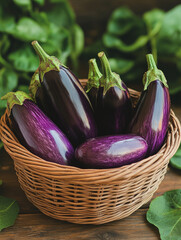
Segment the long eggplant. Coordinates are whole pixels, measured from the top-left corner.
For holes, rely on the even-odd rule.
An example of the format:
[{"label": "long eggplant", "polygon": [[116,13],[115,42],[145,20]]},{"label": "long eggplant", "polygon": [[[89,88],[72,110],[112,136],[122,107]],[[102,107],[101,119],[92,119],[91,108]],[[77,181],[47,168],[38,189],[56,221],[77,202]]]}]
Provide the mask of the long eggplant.
[{"label": "long eggplant", "polygon": [[104,52],[100,52],[98,55],[101,61],[103,75],[100,80],[100,85],[98,93],[97,102],[97,110],[96,114],[98,123],[99,135],[106,135],[115,134],[126,133],[126,127],[130,120],[132,112],[132,106],[130,96],[128,89],[118,74],[112,72],[107,58]]},{"label": "long eggplant", "polygon": [[31,152],[44,159],[45,160],[63,165],[67,165],[70,164],[74,157],[74,150],[71,144],[67,138],[59,128],[44,114],[32,100],[28,95],[20,91],[15,92],[17,93],[10,92],[1,99],[7,99],[7,103],[9,115],[11,120],[11,126],[12,130],[19,141],[19,142]]},{"label": "long eggplant", "polygon": [[136,107],[135,113],[131,122],[130,127],[130,132],[141,136],[147,141],[148,145],[148,155],[152,155],[156,153],[160,149],[163,144],[167,131],[169,121],[170,111],[170,99],[167,81],[162,71],[158,69],[151,53],[146,56],[148,64],[148,71],[145,73],[143,78],[144,90],[141,95]]},{"label": "long eggplant", "polygon": [[130,134],[126,135],[107,136],[90,139],[78,147],[75,152],[75,157],[81,167],[90,168],[111,168],[118,167],[136,162],[144,158],[146,154],[148,147],[147,143],[142,137]]},{"label": "long eggplant", "polygon": [[40,59],[40,64],[38,70],[34,75],[31,82],[30,86],[30,90],[33,89],[32,94],[36,100],[38,105],[56,124],[67,136],[73,145],[76,146],[88,139],[96,136],[97,130],[92,107],[90,102],[78,79],[77,79],[75,75],[56,58],[46,54],[36,40],[32,44]]},{"label": "long eggplant", "polygon": [[96,110],[97,106],[97,98],[99,87],[99,81],[102,75],[101,72],[100,72],[96,62],[96,59],[90,59],[89,62],[89,66],[88,81],[86,85],[86,92],[92,105],[94,110]]}]

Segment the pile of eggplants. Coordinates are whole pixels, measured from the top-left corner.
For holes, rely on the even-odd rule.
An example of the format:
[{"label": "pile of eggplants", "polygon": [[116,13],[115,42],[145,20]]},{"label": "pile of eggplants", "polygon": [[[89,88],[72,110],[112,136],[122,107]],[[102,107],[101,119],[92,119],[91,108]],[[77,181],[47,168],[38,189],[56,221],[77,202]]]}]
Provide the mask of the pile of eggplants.
[{"label": "pile of eggplants", "polygon": [[74,165],[83,168],[110,168],[119,167],[139,161],[146,157],[157,153],[162,146],[166,136],[169,122],[170,110],[170,99],[168,87],[166,79],[162,71],[158,69],[151,53],[146,56],[148,64],[148,70],[143,77],[143,82],[144,88],[137,103],[136,107],[133,107],[129,90],[118,74],[112,72],[109,62],[104,52],[97,53],[102,67],[100,72],[96,59],[90,59],[87,85],[84,90],[78,79],[71,70],[62,64],[58,59],[53,56],[48,56],[36,40],[32,44],[40,60],[39,66],[32,78],[29,89],[30,94],[28,95],[20,91],[7,93],[2,99],[7,99],[7,106],[9,117],[11,121],[11,128],[20,143],[31,152],[47,161],[57,163],[63,165]]}]

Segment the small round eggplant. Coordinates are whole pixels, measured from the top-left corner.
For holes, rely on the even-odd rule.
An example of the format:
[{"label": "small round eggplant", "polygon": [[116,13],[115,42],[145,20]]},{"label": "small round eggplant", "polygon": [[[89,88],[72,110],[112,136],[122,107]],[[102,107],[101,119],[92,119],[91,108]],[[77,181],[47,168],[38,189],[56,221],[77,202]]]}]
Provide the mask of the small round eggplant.
[{"label": "small round eggplant", "polygon": [[147,155],[152,155],[156,153],[160,149],[163,144],[167,131],[169,121],[170,111],[170,99],[168,87],[166,79],[162,71],[158,69],[153,58],[152,54],[148,54],[147,56],[148,67],[148,71],[144,75],[143,80],[144,86],[144,90],[141,95],[136,107],[134,115],[130,125],[130,132],[143,137],[147,141],[148,145],[148,150]]},{"label": "small round eggplant", "polygon": [[74,157],[74,150],[71,144],[67,138],[59,128],[45,115],[31,99],[28,95],[20,91],[15,92],[17,93],[10,92],[1,99],[7,99],[9,114],[11,121],[11,126],[12,130],[19,141],[19,142],[31,152],[47,161],[54,162],[62,165],[66,165],[70,164]]},{"label": "small round eggplant", "polygon": [[97,134],[97,129],[95,121],[92,107],[88,97],[85,92],[76,76],[56,58],[46,54],[36,40],[32,44],[40,59],[40,64],[37,72],[33,76],[32,80],[30,84],[30,90],[33,97],[36,101],[38,106],[43,110],[50,119],[54,121],[59,128],[64,132],[74,146],[76,146],[80,144],[89,138],[95,137]]},{"label": "small round eggplant", "polygon": [[97,106],[97,98],[99,86],[99,81],[102,75],[100,72],[96,62],[96,59],[90,59],[89,62],[89,66],[88,81],[86,85],[86,92],[93,107],[94,111],[96,110]]},{"label": "small round eggplant", "polygon": [[98,55],[101,61],[102,67],[102,71],[103,75],[100,80],[100,85],[98,93],[97,102],[97,107],[96,116],[98,124],[99,135],[106,135],[115,134],[126,133],[127,127],[130,121],[132,113],[132,107],[130,95],[128,89],[124,83],[120,78],[118,74],[112,72],[108,60],[103,52],[100,52]]},{"label": "small round eggplant", "polygon": [[148,146],[146,142],[142,137],[131,134],[126,135],[120,135],[100,137],[90,139],[77,148],[75,152],[75,157],[78,162],[82,167],[89,168],[111,168],[118,167],[129,164],[139,161],[145,157],[147,150]]}]

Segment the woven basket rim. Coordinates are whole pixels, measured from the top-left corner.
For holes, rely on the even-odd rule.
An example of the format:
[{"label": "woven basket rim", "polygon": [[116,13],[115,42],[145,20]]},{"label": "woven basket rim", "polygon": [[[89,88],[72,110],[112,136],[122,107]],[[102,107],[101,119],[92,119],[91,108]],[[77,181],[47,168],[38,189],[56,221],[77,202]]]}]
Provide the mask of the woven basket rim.
[{"label": "woven basket rim", "polygon": [[[181,127],[179,121],[172,110],[171,111],[169,126],[167,137],[164,144],[160,150],[156,154],[142,160],[138,162],[116,168],[102,169],[84,169],[73,166],[58,165],[57,163],[49,162],[41,158],[30,152],[23,146],[18,142],[15,136],[7,125],[8,118],[6,110],[0,121],[0,137],[4,144],[5,149],[9,153],[16,163],[23,164],[30,168],[32,172],[34,168],[34,170],[39,172],[39,174],[45,174],[47,171],[47,175],[48,175],[57,179],[65,179],[69,180],[76,179],[74,180],[88,179],[97,181],[101,182],[108,181],[114,181],[121,178],[130,178],[134,176],[148,172],[150,167],[160,167],[164,165],[175,153],[180,145],[181,139]],[[129,89],[131,94],[139,96],[141,94],[135,90]],[[177,134],[177,138],[173,137],[173,133]],[[167,145],[171,142],[170,146]]]}]

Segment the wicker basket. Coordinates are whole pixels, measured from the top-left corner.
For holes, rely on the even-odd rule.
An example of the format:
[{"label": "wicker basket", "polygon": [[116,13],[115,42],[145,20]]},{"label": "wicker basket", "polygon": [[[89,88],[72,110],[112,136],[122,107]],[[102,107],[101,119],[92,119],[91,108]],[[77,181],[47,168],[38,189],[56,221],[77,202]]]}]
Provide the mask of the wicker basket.
[{"label": "wicker basket", "polygon": [[[53,218],[79,224],[101,224],[127,217],[139,208],[144,204],[149,201],[163,179],[170,159],[175,153],[179,146],[181,139],[181,129],[180,124],[172,110],[167,137],[163,146],[157,154],[136,163],[112,169],[81,169],[69,166],[62,166],[54,163],[48,162],[31,153],[21,145],[20,145],[12,132],[7,125],[8,121],[7,112],[2,116],[0,124],[0,135],[7,153],[11,156],[14,161],[15,168],[19,182],[27,197],[41,212]],[[130,89],[131,94],[134,100],[138,99],[139,93]],[[85,80],[82,80],[82,84],[85,85]]]}]

